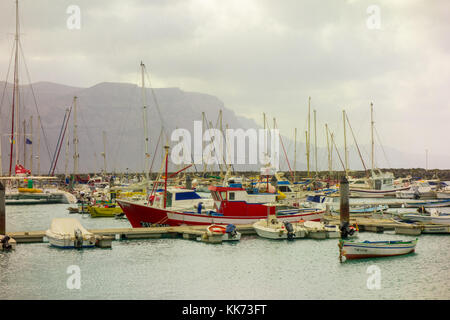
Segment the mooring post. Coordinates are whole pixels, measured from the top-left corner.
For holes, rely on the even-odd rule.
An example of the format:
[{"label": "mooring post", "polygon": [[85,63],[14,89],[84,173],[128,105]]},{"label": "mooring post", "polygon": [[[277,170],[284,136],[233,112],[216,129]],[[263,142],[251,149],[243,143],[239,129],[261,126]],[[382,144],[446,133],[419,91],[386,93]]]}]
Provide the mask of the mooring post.
[{"label": "mooring post", "polygon": [[0,180],[0,235],[6,235],[6,220],[5,201],[5,188],[2,182]]},{"label": "mooring post", "polygon": [[347,238],[350,218],[349,213],[349,183],[345,175],[344,175],[340,182],[340,222],[341,238]]}]

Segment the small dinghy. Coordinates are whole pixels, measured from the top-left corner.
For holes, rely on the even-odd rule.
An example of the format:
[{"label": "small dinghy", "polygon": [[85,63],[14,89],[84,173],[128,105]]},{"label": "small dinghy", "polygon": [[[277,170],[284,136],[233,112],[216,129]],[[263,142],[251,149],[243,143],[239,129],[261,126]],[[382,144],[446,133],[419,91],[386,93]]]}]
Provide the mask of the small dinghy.
[{"label": "small dinghy", "polygon": [[209,226],[207,228],[207,234],[210,238],[211,237],[222,235],[222,241],[236,241],[240,240],[242,234],[236,231],[236,226],[232,224],[227,225],[227,226],[213,224]]},{"label": "small dinghy", "polygon": [[302,225],[295,223],[291,223],[286,221],[282,222],[276,218],[276,216],[272,215],[267,219],[262,219],[254,223],[253,227],[258,235],[259,236],[264,238],[273,239],[285,239],[292,240],[298,238],[305,238],[307,234],[306,229]]},{"label": "small dinghy", "polygon": [[340,226],[334,225],[324,225],[324,227],[327,233],[327,238],[340,238],[341,233],[339,227]]},{"label": "small dinghy", "polygon": [[314,239],[326,239],[328,236],[328,232],[323,223],[315,221],[305,221],[302,225],[306,228],[308,237]]},{"label": "small dinghy", "polygon": [[61,248],[81,248],[94,247],[96,242],[95,236],[84,228],[78,220],[73,218],[56,218],[52,220],[51,227],[46,232],[46,237],[48,238],[50,245]]},{"label": "small dinghy", "polygon": [[371,241],[357,242],[350,240],[340,240],[338,245],[340,253],[340,259],[342,262],[342,256],[346,257],[346,259],[356,259],[380,257],[386,257],[391,256],[404,255],[415,251],[415,249],[418,239],[410,241]]}]

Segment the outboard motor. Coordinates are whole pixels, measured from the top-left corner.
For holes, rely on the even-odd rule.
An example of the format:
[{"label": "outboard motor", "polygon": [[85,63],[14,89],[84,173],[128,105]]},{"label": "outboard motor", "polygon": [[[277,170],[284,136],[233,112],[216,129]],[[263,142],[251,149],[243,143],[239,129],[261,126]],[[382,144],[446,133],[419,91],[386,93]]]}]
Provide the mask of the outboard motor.
[{"label": "outboard motor", "polygon": [[10,243],[9,244],[10,237],[7,235],[5,235],[1,241],[2,247],[3,250],[6,251],[11,249],[12,247]]},{"label": "outboard motor", "polygon": [[344,221],[341,226],[340,228],[341,234],[341,239],[346,239],[349,235],[353,235],[354,231],[349,227],[349,223],[346,221]]},{"label": "outboard motor", "polygon": [[294,231],[294,229],[291,223],[286,221],[285,220],[284,224],[287,231],[287,238],[288,240],[292,240],[295,236]]},{"label": "outboard motor", "polygon": [[228,233],[229,234],[231,238],[235,237],[237,233],[236,228],[236,226],[232,224],[228,224],[230,225],[227,225],[226,229],[226,233]]},{"label": "outboard motor", "polygon": [[76,229],[74,233],[75,233],[75,237],[74,246],[76,248],[82,248],[83,242],[83,237],[82,232],[78,229]]}]

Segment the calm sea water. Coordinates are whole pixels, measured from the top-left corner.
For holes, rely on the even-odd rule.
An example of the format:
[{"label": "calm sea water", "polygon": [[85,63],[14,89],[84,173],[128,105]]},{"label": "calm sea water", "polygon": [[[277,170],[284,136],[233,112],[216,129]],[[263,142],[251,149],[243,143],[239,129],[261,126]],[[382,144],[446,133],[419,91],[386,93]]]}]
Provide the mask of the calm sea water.
[{"label": "calm sea water", "polygon": [[[243,236],[240,242],[216,245],[181,239],[163,239],[114,241],[111,249],[62,250],[50,247],[48,243],[30,244],[19,244],[14,252],[0,254],[0,299],[450,299],[450,235],[420,235],[416,253],[399,257],[350,261],[339,264],[337,239],[322,240],[302,239],[291,242],[260,239],[256,236]],[[108,218],[82,218],[79,214],[69,215],[66,209],[69,205],[38,205],[34,206],[7,206],[7,230],[12,231],[47,230],[53,217],[77,217],[86,228],[129,227],[128,221]],[[70,265],[79,266],[81,274],[81,289],[68,289],[66,282],[71,275],[66,272]],[[411,239],[412,237],[390,234],[360,233],[360,240],[380,240]],[[368,273],[374,265],[380,273],[380,289],[368,288],[368,280],[375,275]]]}]

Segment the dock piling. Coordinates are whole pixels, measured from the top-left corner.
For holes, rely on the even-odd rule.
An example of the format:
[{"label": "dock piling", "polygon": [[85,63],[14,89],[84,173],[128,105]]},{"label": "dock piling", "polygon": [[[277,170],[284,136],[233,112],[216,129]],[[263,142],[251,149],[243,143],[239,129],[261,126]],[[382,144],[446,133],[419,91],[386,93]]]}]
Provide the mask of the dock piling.
[{"label": "dock piling", "polygon": [[340,222],[341,238],[345,239],[348,235],[350,217],[349,212],[349,183],[345,175],[344,175],[340,182],[339,193],[340,191]]},{"label": "dock piling", "polygon": [[5,188],[2,182],[0,180],[0,235],[5,235],[6,233],[6,221],[5,202]]}]

